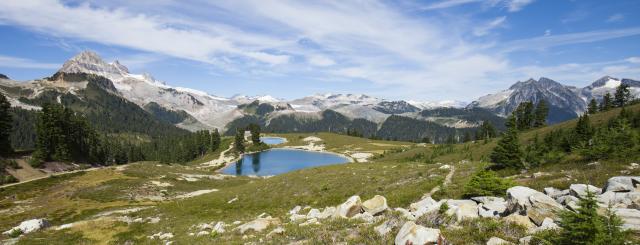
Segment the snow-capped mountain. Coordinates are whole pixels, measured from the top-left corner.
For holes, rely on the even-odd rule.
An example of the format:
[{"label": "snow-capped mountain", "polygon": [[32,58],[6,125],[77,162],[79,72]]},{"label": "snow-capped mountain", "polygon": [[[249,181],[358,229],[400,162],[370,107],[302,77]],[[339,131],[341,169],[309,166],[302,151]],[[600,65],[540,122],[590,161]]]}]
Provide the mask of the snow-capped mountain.
[{"label": "snow-capped mountain", "polygon": [[588,102],[593,98],[600,102],[605,93],[609,93],[613,96],[617,87],[621,84],[628,84],[633,95],[637,97],[640,95],[640,82],[629,79],[619,79],[607,76],[597,80],[587,87],[582,88],[578,88],[571,86],[566,86],[547,78],[542,77],[538,80],[530,79],[523,82],[517,82],[508,89],[494,94],[483,96],[471,103],[468,107],[478,107],[488,109],[496,113],[501,116],[506,116],[516,109],[519,104],[526,101],[532,101],[537,104],[540,100],[545,100],[548,104],[550,108],[549,117],[549,122],[554,123],[574,118],[585,112]]},{"label": "snow-capped mountain", "polygon": [[[111,80],[118,91],[123,97],[143,107],[149,103],[154,102],[167,109],[177,111],[185,111],[203,124],[207,128],[224,128],[227,123],[236,118],[243,115],[235,109],[240,102],[221,97],[210,95],[205,92],[187,88],[175,87],[168,86],[165,82],[158,81],[148,74],[131,74],[126,67],[122,65],[117,61],[108,64],[95,53],[90,51],[84,51],[64,63],[59,72],[70,73],[84,73],[102,76]],[[196,125],[178,125],[188,129],[200,129],[202,125],[192,128]]]},{"label": "snow-capped mountain", "polygon": [[629,85],[630,93],[637,98],[640,97],[640,81],[633,80],[629,79],[622,79],[614,78],[609,76],[605,76],[595,81],[590,85],[584,88],[579,91],[580,95],[584,100],[588,102],[591,98],[595,98],[597,101],[601,101],[605,94],[608,93],[613,96],[617,87],[623,84]]}]

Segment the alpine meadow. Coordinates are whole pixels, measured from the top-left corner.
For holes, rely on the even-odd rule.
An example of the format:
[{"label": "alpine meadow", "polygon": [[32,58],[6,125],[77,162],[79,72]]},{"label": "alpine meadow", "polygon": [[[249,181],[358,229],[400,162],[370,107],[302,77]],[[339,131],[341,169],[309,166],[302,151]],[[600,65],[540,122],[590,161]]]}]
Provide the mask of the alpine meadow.
[{"label": "alpine meadow", "polygon": [[0,2],[0,244],[264,244],[527,245],[617,245],[640,244],[640,31],[640,1],[488,0],[255,1],[177,0],[154,1],[8,0]]}]

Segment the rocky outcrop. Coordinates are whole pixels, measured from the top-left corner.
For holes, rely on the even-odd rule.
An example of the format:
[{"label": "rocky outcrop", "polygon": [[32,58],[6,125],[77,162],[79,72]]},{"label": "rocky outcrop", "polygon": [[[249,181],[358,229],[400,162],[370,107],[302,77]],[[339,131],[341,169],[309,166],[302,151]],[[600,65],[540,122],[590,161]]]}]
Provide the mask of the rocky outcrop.
[{"label": "rocky outcrop", "polygon": [[591,192],[594,195],[600,194],[603,191],[599,188],[591,185],[583,184],[571,184],[569,188],[571,196],[572,195],[581,198],[583,198],[587,196],[587,192]]},{"label": "rocky outcrop", "polygon": [[40,230],[46,228],[50,226],[50,223],[45,219],[30,219],[32,220],[27,220],[22,222],[17,226],[11,229],[4,232],[2,234],[9,235],[13,233],[18,232],[22,234],[25,234]]},{"label": "rocky outcrop", "polygon": [[440,234],[440,230],[436,229],[428,228],[418,225],[411,221],[407,221],[402,227],[398,233],[395,239],[395,245],[418,244],[439,244],[443,240]]},{"label": "rocky outcrop", "polygon": [[256,232],[260,232],[264,230],[271,225],[275,225],[280,224],[280,220],[277,218],[273,218],[270,216],[266,216],[268,217],[260,217],[254,220],[239,226],[234,230],[238,230],[241,234],[243,234],[248,231],[252,230]]},{"label": "rocky outcrop", "polygon": [[513,245],[513,243],[507,241],[497,237],[492,237],[487,241],[486,245]]},{"label": "rocky outcrop", "polygon": [[333,217],[336,217],[349,218],[363,211],[362,203],[360,197],[358,196],[351,196],[347,201],[342,204],[338,205],[334,214]]},{"label": "rocky outcrop", "polygon": [[618,177],[613,177],[609,179],[604,187],[604,192],[640,192],[640,176],[616,176]]},{"label": "rocky outcrop", "polygon": [[507,207],[507,203],[504,198],[498,197],[484,196],[482,197],[476,197],[470,198],[475,202],[479,203],[478,208],[478,212],[479,216],[484,217],[497,217],[504,213]]},{"label": "rocky outcrop", "polygon": [[362,203],[362,208],[363,206],[364,211],[372,215],[376,215],[383,212],[388,209],[387,201],[385,197],[378,195],[377,195],[372,198]]},{"label": "rocky outcrop", "polygon": [[618,216],[623,220],[624,223],[622,228],[631,230],[640,231],[640,210],[634,209],[618,208],[614,208],[613,210],[616,214]]},{"label": "rocky outcrop", "polygon": [[517,213],[528,216],[536,225],[541,225],[544,219],[548,217],[553,219],[557,219],[557,213],[565,208],[550,197],[542,193],[527,187],[519,186],[508,188],[507,193],[507,213]]},{"label": "rocky outcrop", "polygon": [[446,214],[454,217],[456,221],[461,221],[467,219],[473,219],[479,217],[478,212],[478,205],[472,200],[445,200],[449,208],[446,212]]}]

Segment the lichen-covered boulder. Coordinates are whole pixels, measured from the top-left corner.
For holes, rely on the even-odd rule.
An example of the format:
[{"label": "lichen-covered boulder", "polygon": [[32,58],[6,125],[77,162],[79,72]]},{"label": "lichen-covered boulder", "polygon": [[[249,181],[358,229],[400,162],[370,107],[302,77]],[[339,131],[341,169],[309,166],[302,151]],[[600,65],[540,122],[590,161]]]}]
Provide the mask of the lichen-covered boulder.
[{"label": "lichen-covered boulder", "polygon": [[427,228],[416,224],[412,221],[408,221],[402,226],[395,239],[395,245],[418,244],[438,244],[439,241],[443,240],[441,237],[440,230],[438,229]]}]

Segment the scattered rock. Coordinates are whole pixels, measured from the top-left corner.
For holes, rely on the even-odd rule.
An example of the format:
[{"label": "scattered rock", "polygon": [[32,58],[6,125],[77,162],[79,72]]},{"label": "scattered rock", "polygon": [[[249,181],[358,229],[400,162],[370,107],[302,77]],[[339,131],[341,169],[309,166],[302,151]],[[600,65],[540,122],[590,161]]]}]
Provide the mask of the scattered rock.
[{"label": "scattered rock", "polygon": [[548,188],[544,188],[544,193],[554,199],[556,199],[562,196],[565,196],[570,194],[570,190],[569,189],[565,190],[561,190],[556,188],[550,187],[546,187]]},{"label": "scattered rock", "polygon": [[439,169],[444,170],[452,169],[451,168],[451,166],[446,164],[441,166],[440,165]]},{"label": "scattered rock", "polygon": [[173,238],[175,236],[171,233],[167,233],[159,232],[150,236],[148,236],[149,239],[153,239],[166,240]]},{"label": "scattered rock", "polygon": [[563,206],[550,197],[542,193],[527,187],[521,186],[516,186],[508,189],[507,192],[507,213],[514,213],[525,214],[532,219],[535,224],[541,224],[545,217],[549,217],[553,219],[557,219],[557,213],[563,209]]},{"label": "scattered rock", "polygon": [[376,220],[375,219],[370,213],[366,212],[362,213],[359,213],[351,217],[350,219],[356,220],[357,219],[364,221],[366,223],[372,223]]},{"label": "scattered rock", "polygon": [[640,230],[640,210],[634,209],[618,208],[614,208],[612,209],[616,214],[616,215],[622,219],[624,223],[622,227],[625,229],[633,230],[638,231]]},{"label": "scattered rock", "polygon": [[301,206],[298,206],[294,207],[291,211],[290,209],[289,214],[293,215],[294,214],[298,214],[302,208]]},{"label": "scattered rock", "polygon": [[535,178],[539,178],[544,176],[548,176],[552,175],[546,172],[535,172],[537,173],[533,173],[532,177]]},{"label": "scattered rock", "polygon": [[401,213],[404,218],[408,220],[416,220],[416,218],[413,214],[413,213],[408,210],[407,210],[403,208],[395,208],[394,210]]},{"label": "scattered rock", "polygon": [[612,191],[613,192],[640,192],[640,176],[617,176],[609,179],[604,187],[604,192]]},{"label": "scattered rock", "polygon": [[32,220],[27,220],[22,222],[17,226],[7,231],[3,232],[3,234],[7,235],[12,233],[18,230],[23,234],[25,234],[40,230],[46,228],[50,226],[50,223],[45,219],[30,219]]},{"label": "scattered rock", "polygon": [[492,237],[487,241],[486,245],[512,245],[513,243],[507,241],[497,237]]},{"label": "scattered rock", "polygon": [[229,204],[230,204],[238,200],[238,197],[237,196],[227,202]]},{"label": "scattered rock", "polygon": [[591,192],[593,195],[597,195],[601,193],[602,189],[599,188],[591,185],[583,184],[571,184],[569,189],[571,194],[572,195],[576,197],[583,198],[587,196],[587,192]]},{"label": "scattered rock", "polygon": [[440,230],[436,229],[428,228],[418,225],[411,221],[407,221],[402,227],[398,233],[395,239],[395,245],[418,244],[437,244],[441,241]]},{"label": "scattered rock", "polygon": [[374,229],[380,236],[384,236],[390,232],[391,232],[392,229],[398,226],[399,226],[399,221],[395,219],[391,219],[384,222],[382,224],[375,227],[374,228]]},{"label": "scattered rock", "polygon": [[560,229],[560,227],[555,223],[553,219],[549,218],[545,218],[542,223],[540,227],[536,228],[536,232],[542,231],[545,230],[551,230]]},{"label": "scattered rock", "polygon": [[465,219],[471,219],[479,217],[478,212],[478,205],[472,200],[446,200],[447,205],[448,204],[449,208],[446,212],[447,215],[450,215],[456,218],[456,221],[461,221]]},{"label": "scattered rock", "polygon": [[344,203],[337,206],[336,211],[333,216],[336,217],[349,218],[357,214],[362,212],[362,204],[361,200],[359,196],[352,196]]},{"label": "scattered rock", "polygon": [[529,231],[533,231],[536,227],[536,226],[527,216],[521,215],[515,213],[508,216],[507,216],[503,219],[505,222],[509,222],[514,223],[520,225],[524,227]]},{"label": "scattered rock", "polygon": [[262,218],[258,218],[254,220],[239,226],[235,229],[240,231],[241,234],[243,234],[247,231],[252,230],[257,232],[261,232],[269,226],[273,224],[274,225],[280,224],[280,220],[277,218],[273,218],[270,216],[269,216]]},{"label": "scattered rock", "polygon": [[473,200],[477,202],[482,204],[482,208],[489,211],[494,211],[498,213],[496,214],[503,214],[507,207],[507,203],[504,198],[499,197],[483,196],[481,197],[476,197],[470,198]]},{"label": "scattered rock", "polygon": [[267,234],[266,237],[268,238],[272,237],[276,235],[280,235],[284,233],[285,231],[286,230],[282,227],[278,227],[276,228]]},{"label": "scattered rock", "polygon": [[565,195],[567,196],[562,196],[556,199],[557,202],[574,211],[576,211],[579,206],[578,204],[579,200],[577,197],[569,195]]},{"label": "scattered rock", "polygon": [[169,187],[173,186],[173,184],[165,182],[155,181],[151,181],[150,183],[155,186],[162,187]]},{"label": "scattered rock", "polygon": [[416,218],[418,218],[427,213],[436,210],[440,208],[441,202],[438,202],[429,196],[428,196],[417,202],[410,205],[411,214]]},{"label": "scattered rock", "polygon": [[184,194],[176,196],[175,198],[178,199],[184,199],[189,198],[206,194],[213,192],[217,192],[219,190],[217,189],[209,189],[207,190],[200,190]]},{"label": "scattered rock", "polygon": [[318,218],[321,214],[321,212],[317,209],[314,208],[310,210],[306,216],[307,219]]},{"label": "scattered rock", "polygon": [[378,195],[377,195],[372,198],[363,202],[362,205],[364,211],[372,215],[376,215],[383,212],[388,209],[387,202],[386,198],[382,196]]},{"label": "scattered rock", "polygon": [[320,224],[317,218],[313,218],[308,220],[307,221],[300,224],[298,225],[300,226],[315,225]]}]

